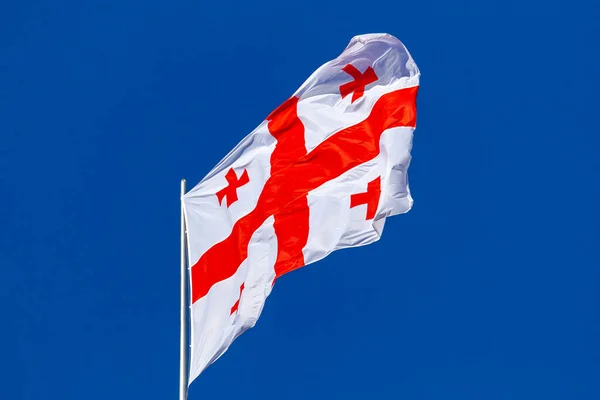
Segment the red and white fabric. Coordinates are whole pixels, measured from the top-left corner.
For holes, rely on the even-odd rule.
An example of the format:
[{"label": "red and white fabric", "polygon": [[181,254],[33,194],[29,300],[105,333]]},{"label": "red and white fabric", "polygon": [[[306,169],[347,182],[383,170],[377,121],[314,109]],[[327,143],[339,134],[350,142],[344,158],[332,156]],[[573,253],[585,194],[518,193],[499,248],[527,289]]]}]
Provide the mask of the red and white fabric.
[{"label": "red and white fabric", "polygon": [[204,179],[183,197],[186,218],[191,292],[191,333],[190,382],[225,352],[236,337],[255,324],[277,277],[320,259],[335,250],[369,244],[380,238],[387,217],[409,211],[413,202],[409,189],[407,174],[416,119],[416,102],[420,73],[406,47],[396,38],[387,34],[368,34],[354,37],[342,53],[316,70],[299,89],[229,153]]}]

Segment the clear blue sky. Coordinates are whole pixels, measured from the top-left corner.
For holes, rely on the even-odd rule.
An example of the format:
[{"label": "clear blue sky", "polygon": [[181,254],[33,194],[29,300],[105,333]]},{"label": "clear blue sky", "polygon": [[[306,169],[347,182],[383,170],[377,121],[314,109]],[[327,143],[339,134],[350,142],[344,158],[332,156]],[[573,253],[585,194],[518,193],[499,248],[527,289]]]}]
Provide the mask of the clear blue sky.
[{"label": "clear blue sky", "polygon": [[0,22],[0,400],[85,400],[176,399],[178,382],[179,178],[196,183],[234,146],[324,62],[338,55],[355,34],[387,31],[406,43],[423,73],[410,179],[415,204],[411,213],[388,220],[382,241],[367,247],[342,251],[279,280],[256,327],[239,338],[227,353],[192,385],[189,399],[488,399],[600,399],[600,178],[599,135],[600,11],[596,1],[236,1],[22,0],[2,3]]}]

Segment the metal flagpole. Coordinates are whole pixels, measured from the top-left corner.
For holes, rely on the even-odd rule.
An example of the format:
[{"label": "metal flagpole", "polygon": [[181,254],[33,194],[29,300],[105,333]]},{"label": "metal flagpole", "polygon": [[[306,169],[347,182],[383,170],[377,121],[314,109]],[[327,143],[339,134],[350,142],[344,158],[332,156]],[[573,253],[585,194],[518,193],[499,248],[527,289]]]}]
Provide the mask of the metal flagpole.
[{"label": "metal flagpole", "polygon": [[187,306],[186,295],[187,270],[186,265],[186,232],[185,217],[183,203],[183,197],[186,191],[186,179],[181,179],[181,196],[180,200],[181,204],[181,236],[180,255],[181,259],[180,296],[180,375],[179,400],[187,400],[187,380],[188,376],[187,365],[187,317],[186,310]]}]

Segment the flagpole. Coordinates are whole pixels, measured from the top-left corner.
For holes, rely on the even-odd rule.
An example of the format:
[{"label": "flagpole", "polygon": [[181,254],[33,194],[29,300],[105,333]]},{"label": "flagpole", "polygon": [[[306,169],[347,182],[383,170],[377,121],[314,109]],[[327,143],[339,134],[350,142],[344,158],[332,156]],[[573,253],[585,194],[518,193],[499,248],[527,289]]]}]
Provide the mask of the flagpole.
[{"label": "flagpole", "polygon": [[181,195],[180,199],[181,205],[181,232],[180,255],[181,266],[180,273],[181,274],[180,279],[180,375],[179,396],[179,400],[187,400],[187,317],[186,310],[187,306],[186,295],[187,270],[186,265],[186,232],[185,217],[183,203],[183,197],[186,191],[186,179],[181,179]]}]

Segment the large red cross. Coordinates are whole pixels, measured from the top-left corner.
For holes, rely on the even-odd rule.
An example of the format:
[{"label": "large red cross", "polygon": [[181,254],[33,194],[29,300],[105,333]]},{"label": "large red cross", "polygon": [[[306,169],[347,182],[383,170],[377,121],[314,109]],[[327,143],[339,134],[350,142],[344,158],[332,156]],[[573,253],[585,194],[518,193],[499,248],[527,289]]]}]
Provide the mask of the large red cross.
[{"label": "large red cross", "polygon": [[341,130],[329,137],[307,154],[304,142],[304,127],[297,114],[298,98],[290,98],[268,117],[268,129],[278,142],[271,156],[271,174],[265,184],[254,209],[235,223],[228,237],[207,250],[191,268],[192,303],[205,296],[213,285],[233,276],[248,254],[248,245],[253,233],[271,216],[275,217],[274,227],[278,243],[278,253],[275,265],[276,277],[304,265],[303,249],[307,242],[309,226],[308,221],[309,212],[307,197],[309,192],[338,177],[345,172],[376,157],[380,151],[380,137],[386,129],[403,126],[416,126],[416,98],[418,86],[385,94],[376,101],[369,116],[361,122]]},{"label": "large red cross", "polygon": [[222,202],[223,198],[227,197],[227,208],[236,201],[238,200],[237,191],[238,188],[248,183],[249,181],[249,177],[247,172],[244,168],[244,170],[240,178],[238,178],[233,168],[230,168],[225,177],[229,185],[227,186],[216,193],[220,205]]},{"label": "large red cross", "polygon": [[348,74],[353,78],[353,81],[347,83],[340,86],[340,93],[342,98],[353,92],[351,103],[352,103],[364,95],[365,86],[378,80],[378,78],[373,68],[369,66],[362,74],[357,68],[350,64],[347,64],[342,70]]},{"label": "large red cross", "polygon": [[351,195],[351,203],[350,207],[352,208],[363,204],[367,204],[367,208],[366,219],[369,220],[373,219],[375,217],[379,201],[381,190],[380,177],[378,177],[372,181],[368,183],[367,188],[367,192],[360,193]]}]

